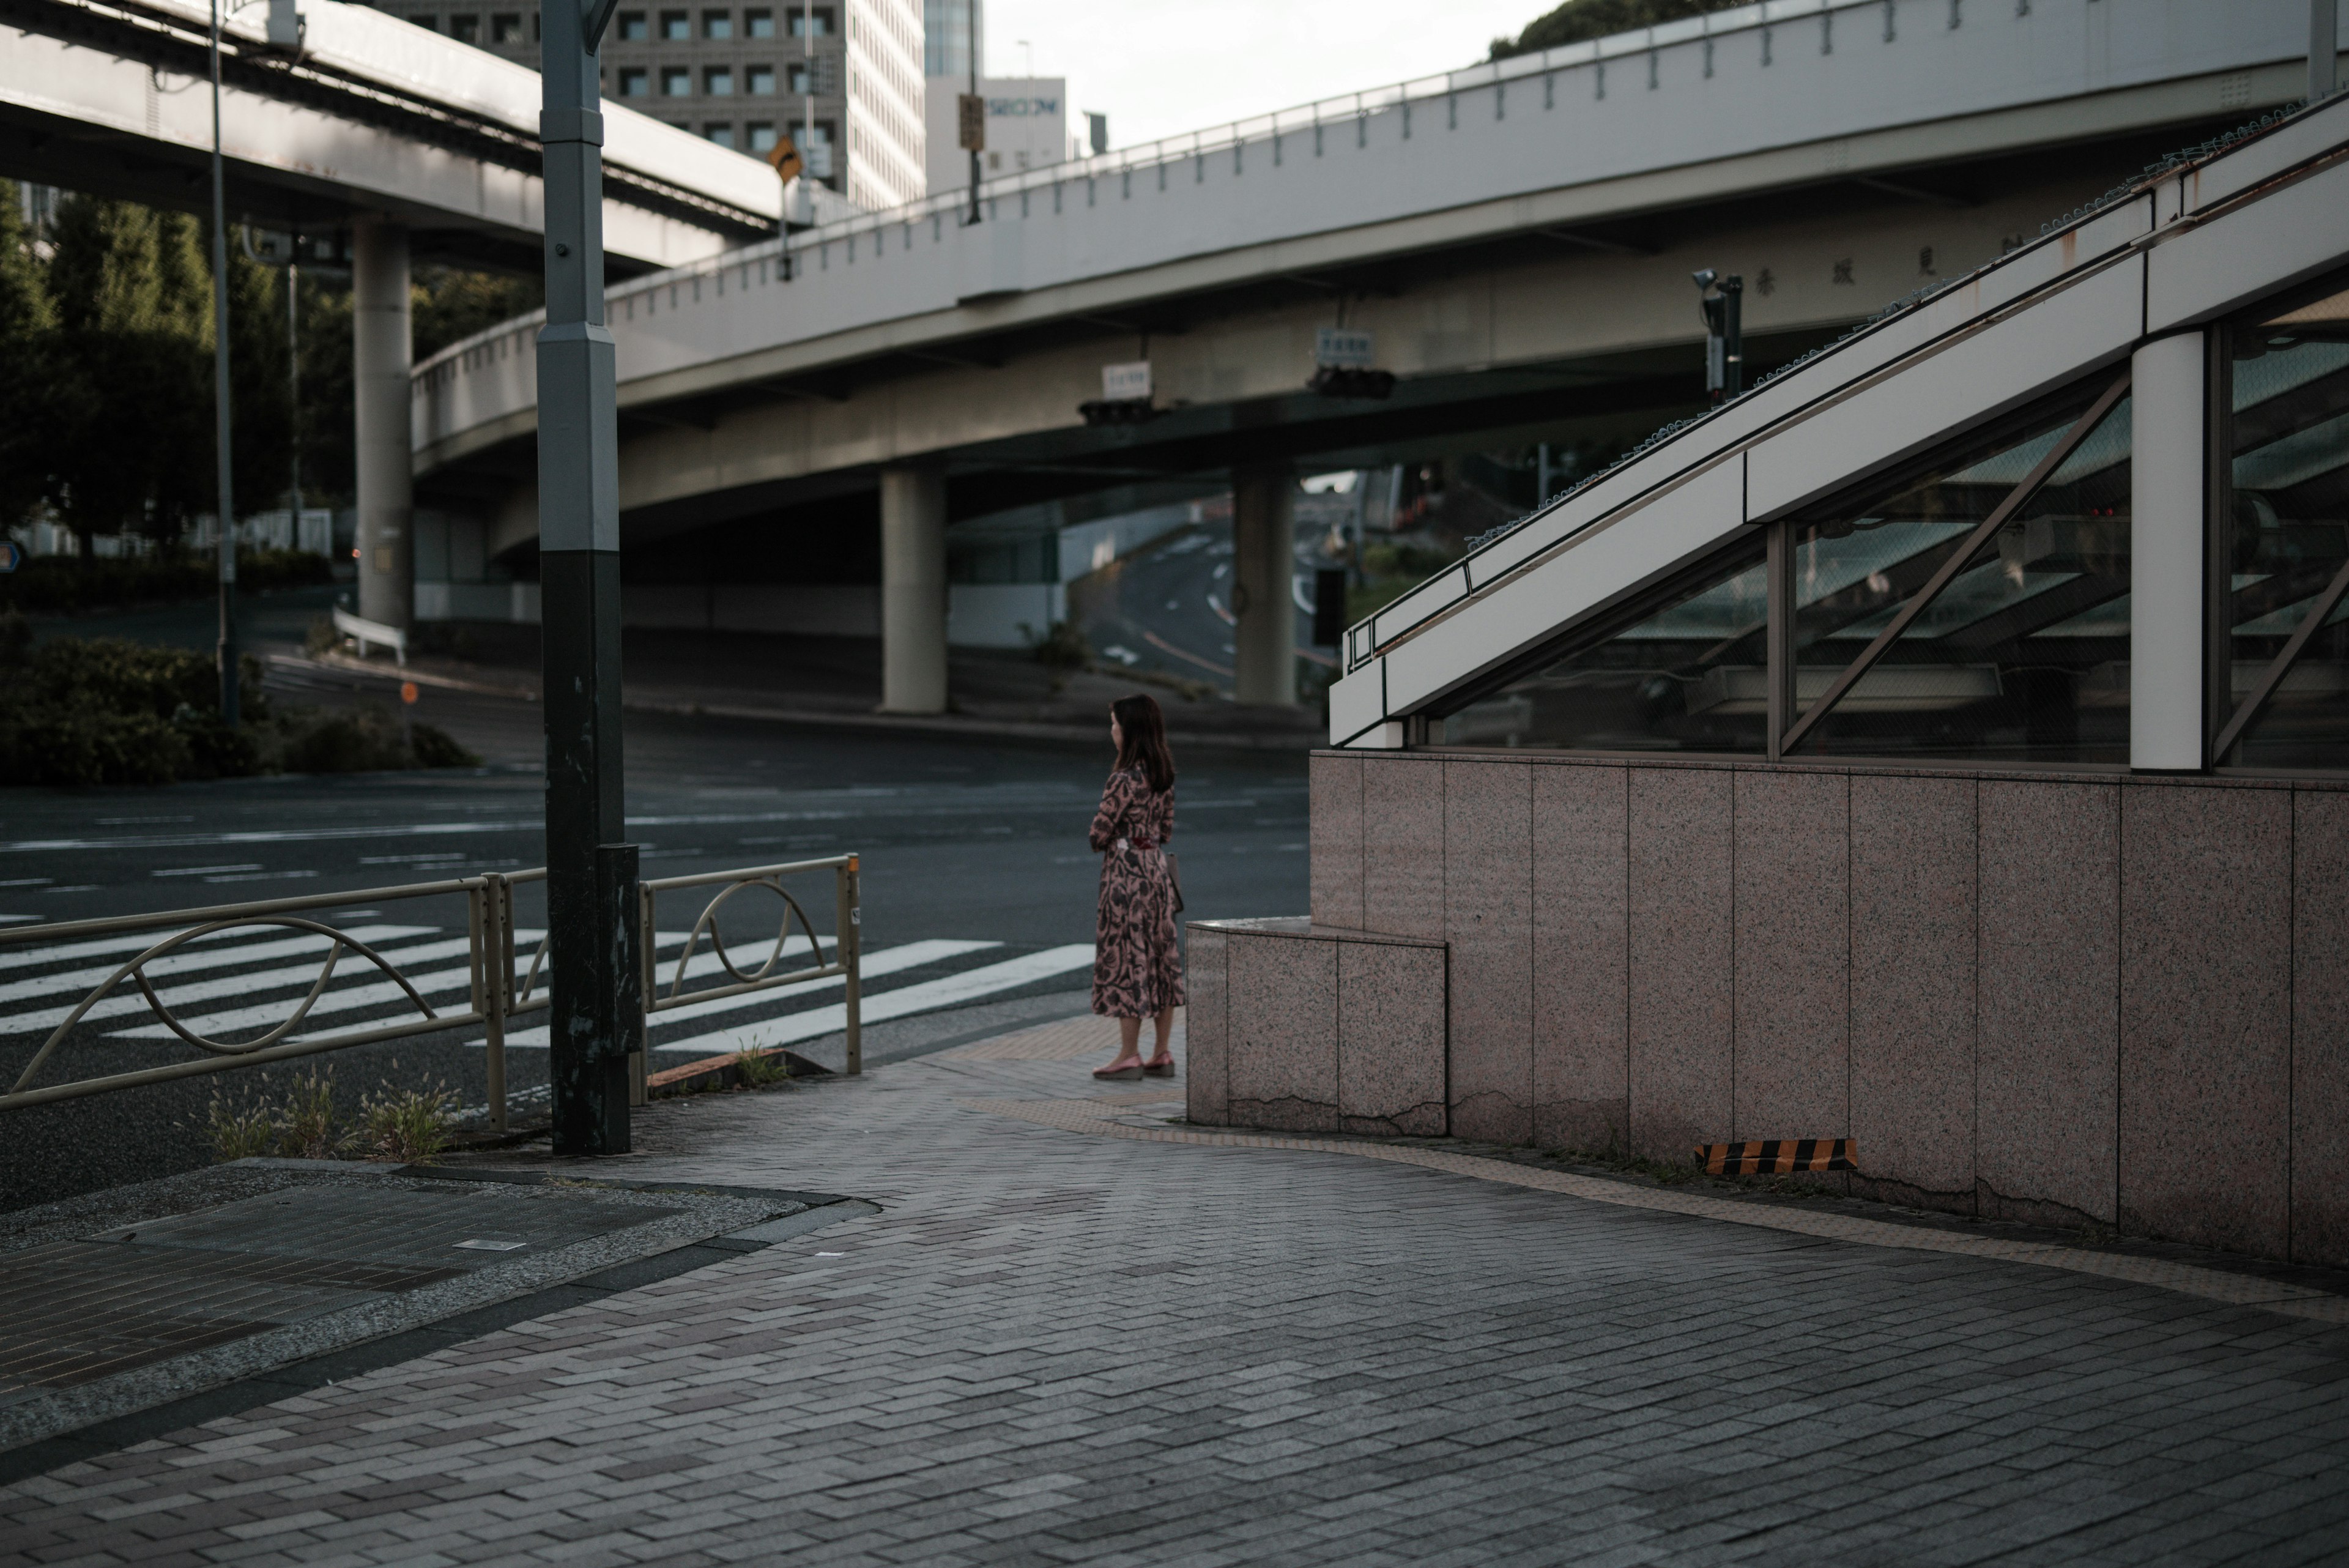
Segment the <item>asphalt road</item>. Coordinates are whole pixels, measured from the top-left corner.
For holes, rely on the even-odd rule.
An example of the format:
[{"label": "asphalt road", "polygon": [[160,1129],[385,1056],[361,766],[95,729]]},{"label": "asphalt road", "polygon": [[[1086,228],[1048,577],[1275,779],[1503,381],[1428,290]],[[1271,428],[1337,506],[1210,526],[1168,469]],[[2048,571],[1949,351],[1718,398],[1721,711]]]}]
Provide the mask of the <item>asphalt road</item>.
[{"label": "asphalt road", "polygon": [[[907,1016],[1050,995],[1067,1002],[1087,980],[1081,945],[1092,941],[1098,865],[1084,835],[1109,760],[1107,741],[1086,745],[631,714],[626,731],[629,830],[649,878],[857,852],[862,858],[867,1012]],[[325,919],[378,933],[369,940],[407,974],[462,967],[463,903],[456,897],[407,903],[359,897],[371,888],[543,864],[539,711],[529,702],[426,690],[416,710],[484,757],[481,770],[230,781],[156,788],[0,792],[0,1066],[11,1080],[88,985],[65,977],[127,961],[133,952],[39,957],[36,924],[318,893],[353,894]],[[1176,838],[1190,918],[1299,913],[1307,907],[1305,762],[1300,754],[1194,752],[1179,757]],[[211,1099],[252,1094],[254,1074],[241,1071],[14,1112],[0,1145],[0,1206],[12,1207],[202,1164]],[[285,1018],[312,981],[322,953],[286,950],[302,933],[235,933],[175,955],[191,968],[162,989],[166,1000],[208,1038],[246,1041]],[[456,1031],[321,1056],[347,1108],[380,1085],[446,1084],[467,1107],[482,1103],[485,1054]],[[780,999],[655,1033],[655,1067],[754,1040],[827,1054],[817,1026],[838,993]],[[150,1065],[195,1054],[158,1026],[133,992],[119,1012],[76,1029],[39,1082]],[[317,703],[390,701],[389,681],[310,675],[295,690],[279,675],[278,697]],[[735,900],[722,926],[740,951],[774,940],[776,910]],[[543,1084],[545,1054],[519,1041],[507,1061],[521,1110]],[[832,934],[829,875],[797,883],[820,937]],[[316,1023],[344,988],[383,981],[346,953]],[[690,927],[700,901],[681,891],[663,899],[661,930]],[[331,1019],[397,1018],[406,1005],[396,997]],[[218,944],[265,940],[279,947],[248,961]],[[538,927],[543,905],[525,888],[516,923]],[[273,1094],[297,1069],[269,1069]],[[433,1006],[462,1005],[462,993],[427,997]]]}]

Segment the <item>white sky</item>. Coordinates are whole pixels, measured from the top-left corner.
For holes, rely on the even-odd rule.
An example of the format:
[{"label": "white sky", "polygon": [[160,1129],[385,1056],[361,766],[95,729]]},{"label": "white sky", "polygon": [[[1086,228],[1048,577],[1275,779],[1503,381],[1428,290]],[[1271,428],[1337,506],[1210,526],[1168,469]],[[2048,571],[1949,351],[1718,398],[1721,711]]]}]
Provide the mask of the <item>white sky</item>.
[{"label": "white sky", "polygon": [[1484,57],[1494,36],[1515,34],[1557,0],[985,0],[986,68],[995,76],[1034,75],[1067,78],[1071,133],[1082,134],[1079,109],[1108,113],[1112,147],[1123,147],[1259,113],[1471,64]]}]

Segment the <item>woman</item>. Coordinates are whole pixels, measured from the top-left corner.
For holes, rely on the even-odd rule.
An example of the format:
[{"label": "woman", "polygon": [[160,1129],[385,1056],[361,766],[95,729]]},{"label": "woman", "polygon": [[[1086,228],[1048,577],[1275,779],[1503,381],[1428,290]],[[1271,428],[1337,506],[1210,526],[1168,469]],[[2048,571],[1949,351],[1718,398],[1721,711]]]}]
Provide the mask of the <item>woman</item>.
[{"label": "woman", "polygon": [[[1100,1080],[1174,1075],[1169,1042],[1174,1009],[1183,1003],[1183,981],[1174,926],[1174,884],[1164,846],[1173,831],[1173,767],[1159,706],[1146,694],[1123,698],[1112,705],[1111,735],[1117,759],[1089,833],[1092,847],[1104,856],[1099,895],[1092,1012],[1119,1019],[1123,1051],[1112,1063],[1093,1072]],[[1143,1016],[1155,1019],[1155,1054],[1146,1062],[1138,1052]]]}]

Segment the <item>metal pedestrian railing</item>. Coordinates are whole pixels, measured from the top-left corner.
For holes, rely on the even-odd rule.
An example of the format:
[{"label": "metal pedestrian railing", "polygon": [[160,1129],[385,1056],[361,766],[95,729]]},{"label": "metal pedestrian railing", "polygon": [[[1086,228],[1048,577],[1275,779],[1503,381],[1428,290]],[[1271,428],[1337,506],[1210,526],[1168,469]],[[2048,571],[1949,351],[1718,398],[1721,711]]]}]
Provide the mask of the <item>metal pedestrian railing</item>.
[{"label": "metal pedestrian railing", "polygon": [[[505,1050],[512,1022],[548,1008],[543,937],[523,964],[515,916],[515,888],[545,879],[543,867],[405,885],[0,930],[0,950],[36,943],[95,952],[110,945],[98,939],[153,931],[159,939],[106,973],[53,1028],[0,1099],[5,1111],[458,1029],[483,1030],[490,1123],[498,1131],[508,1126]],[[647,1018],[632,1031],[633,1082],[642,1086],[647,1023],[660,1012],[751,992],[840,978],[843,982],[846,1071],[861,1072],[858,856],[849,856],[645,881],[637,885]],[[158,989],[170,983],[153,972],[164,961],[230,931],[274,929],[317,939],[324,949],[314,981],[281,1015],[245,1039],[212,1039],[201,1020],[184,1019]],[[446,988],[403,971],[402,956],[412,963],[447,951],[432,944],[394,954],[312,912],[366,904],[367,919],[382,919],[388,907],[452,896],[466,900],[465,1002],[436,1008],[429,997]],[[145,1000],[149,1014],[195,1055],[131,1070],[41,1083],[44,1070],[70,1056],[75,1035],[108,999],[132,988]],[[780,929],[764,962],[746,972],[727,950],[718,924],[720,909],[750,888],[772,892],[783,904]],[[381,1001],[398,1013],[302,1033],[348,953],[393,988]],[[666,995],[653,982],[658,940],[654,924],[658,894],[689,888],[718,888],[689,932]],[[782,961],[802,950],[821,961],[824,944],[785,878],[832,870],[835,920],[832,960],[785,971]],[[724,980],[689,992],[695,953],[706,935]],[[796,919],[805,947],[795,950],[790,937]]]},{"label": "metal pedestrian railing", "polygon": [[[859,940],[859,856],[849,855],[745,869],[683,876],[639,882],[639,894],[647,1023],[657,1013],[748,992],[842,977],[844,984],[844,1069],[850,1075],[861,1074]],[[738,895],[753,889],[771,891],[782,905],[773,945],[758,969],[745,972],[727,951],[717,920],[719,909]],[[796,919],[811,955],[821,959],[822,944],[803,907],[783,885],[783,878],[825,869],[835,872],[833,960],[782,972],[776,970],[790,953],[791,928]],[[660,990],[654,940],[657,898],[661,892],[722,886],[723,889],[707,902],[678,957],[667,993]],[[685,990],[692,958],[705,934],[728,981],[692,991]]]}]

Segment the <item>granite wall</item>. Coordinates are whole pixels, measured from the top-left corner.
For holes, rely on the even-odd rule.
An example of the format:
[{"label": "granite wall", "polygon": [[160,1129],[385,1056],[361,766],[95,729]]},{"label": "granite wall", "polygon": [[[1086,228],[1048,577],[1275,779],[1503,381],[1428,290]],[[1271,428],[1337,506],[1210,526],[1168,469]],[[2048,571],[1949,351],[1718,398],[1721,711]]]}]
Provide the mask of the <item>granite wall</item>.
[{"label": "granite wall", "polygon": [[1447,1131],[1445,945],[1435,941],[1325,928],[1296,918],[1190,923],[1186,930],[1186,1115],[1192,1123],[1395,1136],[1437,1136]]},{"label": "granite wall", "polygon": [[[1906,770],[1857,764],[1694,763],[1512,754],[1319,753],[1312,761],[1312,922],[1287,940],[1312,950],[1232,956],[1207,992],[1226,998],[1230,1101],[1218,1118],[1286,1127],[1346,1127],[1347,952],[1402,938],[1444,948],[1354,961],[1387,1018],[1446,949],[1450,983],[1441,990],[1445,1106],[1454,1134],[1685,1159],[1698,1141],[1850,1136],[1859,1150],[1855,1190],[1954,1211],[2080,1223],[2302,1261],[2349,1263],[2349,786],[2256,779]],[[1247,1081],[1242,1061],[1278,1040],[1314,1040],[1311,1081]],[[1394,1074],[1415,1029],[1364,1023]]]}]

